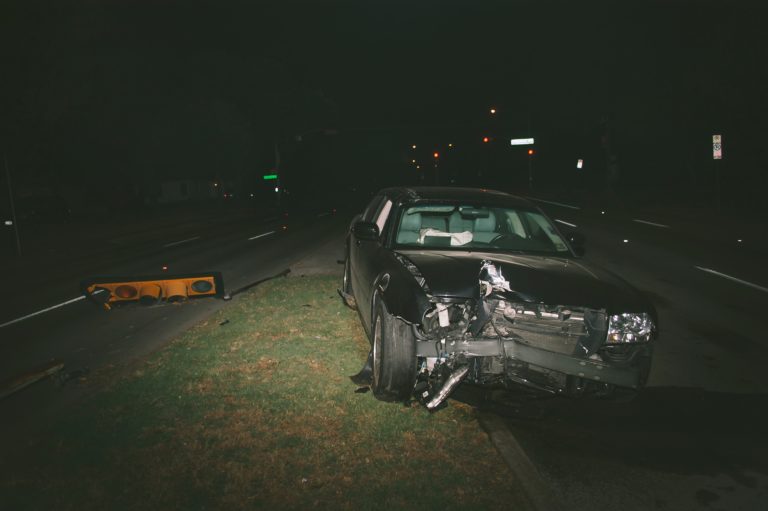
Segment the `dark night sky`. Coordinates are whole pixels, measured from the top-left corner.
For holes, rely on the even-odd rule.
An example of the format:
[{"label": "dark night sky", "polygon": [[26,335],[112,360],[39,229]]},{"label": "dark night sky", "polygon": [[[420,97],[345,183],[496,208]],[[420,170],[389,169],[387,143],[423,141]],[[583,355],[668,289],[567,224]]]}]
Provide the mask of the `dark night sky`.
[{"label": "dark night sky", "polygon": [[[139,182],[182,177],[211,178],[257,173],[272,165],[274,139],[329,126],[339,129],[332,158],[341,175],[390,169],[405,162],[404,148],[412,139],[432,148],[456,139],[466,148],[486,132],[503,139],[532,132],[540,141],[541,166],[549,166],[553,176],[579,153],[595,154],[603,117],[609,120],[613,149],[621,166],[623,182],[688,183],[708,180],[712,133],[722,131],[729,168],[750,189],[767,186],[768,158],[762,141],[766,135],[766,10],[733,2],[279,2],[81,1],[73,2],[4,2],[2,8],[2,144],[22,182],[61,185],[71,182]],[[486,113],[490,105],[499,107],[500,116],[493,121]],[[465,153],[468,166],[479,153]]]}]

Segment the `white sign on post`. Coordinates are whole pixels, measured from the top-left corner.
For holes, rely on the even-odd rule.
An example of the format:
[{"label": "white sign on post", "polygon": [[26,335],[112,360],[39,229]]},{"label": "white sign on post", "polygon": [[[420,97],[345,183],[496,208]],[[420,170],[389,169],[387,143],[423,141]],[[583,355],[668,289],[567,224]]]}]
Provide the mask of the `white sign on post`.
[{"label": "white sign on post", "polygon": [[527,138],[523,139],[511,139],[511,145],[533,145],[534,143],[534,138]]},{"label": "white sign on post", "polygon": [[722,139],[721,135],[713,135],[713,159],[718,160],[722,159]]},{"label": "white sign on post", "polygon": [[583,166],[583,159],[578,159],[577,162],[577,169],[581,169]]}]

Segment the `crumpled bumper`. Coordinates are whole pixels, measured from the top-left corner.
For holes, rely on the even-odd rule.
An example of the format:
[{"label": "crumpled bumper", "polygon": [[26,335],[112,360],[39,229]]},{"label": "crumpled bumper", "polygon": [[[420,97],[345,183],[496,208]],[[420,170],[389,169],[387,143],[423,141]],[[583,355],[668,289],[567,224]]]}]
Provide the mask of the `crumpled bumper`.
[{"label": "crumpled bumper", "polygon": [[[641,357],[635,357],[635,362],[617,364],[591,358],[586,358],[545,350],[511,340],[501,340],[479,339],[474,341],[450,343],[421,342],[417,343],[417,355],[423,357],[433,357],[440,358],[449,355],[462,355],[470,359],[474,358],[501,359],[505,375],[512,380],[555,391],[565,387],[565,375],[601,383],[631,388],[641,388],[645,382],[645,371],[640,361]],[[637,349],[649,349],[645,345]]]}]

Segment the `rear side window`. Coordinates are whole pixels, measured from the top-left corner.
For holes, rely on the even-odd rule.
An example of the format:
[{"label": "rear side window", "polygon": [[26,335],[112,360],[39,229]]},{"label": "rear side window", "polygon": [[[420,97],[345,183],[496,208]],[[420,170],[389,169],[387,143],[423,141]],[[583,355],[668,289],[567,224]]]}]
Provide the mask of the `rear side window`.
[{"label": "rear side window", "polygon": [[386,200],[381,209],[377,217],[376,222],[380,233],[384,233],[384,227],[389,216],[391,211],[392,205],[392,200]]}]

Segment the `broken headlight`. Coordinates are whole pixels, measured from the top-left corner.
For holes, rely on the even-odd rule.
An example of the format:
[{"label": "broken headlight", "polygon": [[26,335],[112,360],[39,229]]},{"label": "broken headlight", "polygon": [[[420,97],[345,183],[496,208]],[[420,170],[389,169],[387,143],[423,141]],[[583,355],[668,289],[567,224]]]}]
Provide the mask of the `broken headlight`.
[{"label": "broken headlight", "polygon": [[609,344],[617,344],[641,342],[646,342],[650,340],[655,327],[654,323],[650,316],[646,313],[622,313],[624,314],[610,315],[606,342]]}]

